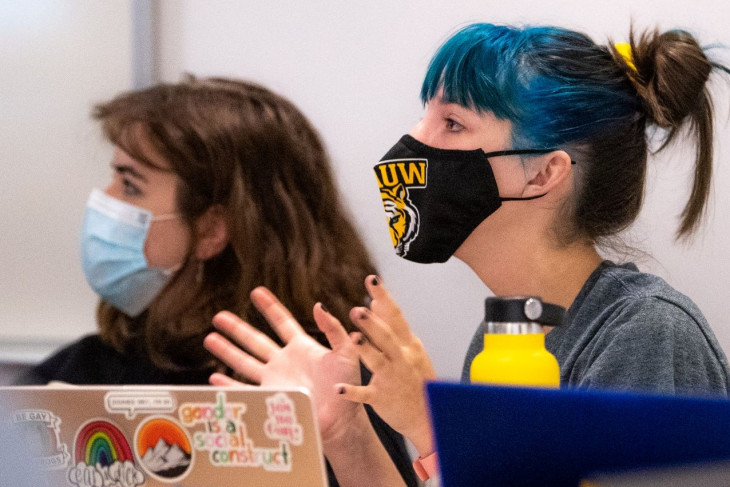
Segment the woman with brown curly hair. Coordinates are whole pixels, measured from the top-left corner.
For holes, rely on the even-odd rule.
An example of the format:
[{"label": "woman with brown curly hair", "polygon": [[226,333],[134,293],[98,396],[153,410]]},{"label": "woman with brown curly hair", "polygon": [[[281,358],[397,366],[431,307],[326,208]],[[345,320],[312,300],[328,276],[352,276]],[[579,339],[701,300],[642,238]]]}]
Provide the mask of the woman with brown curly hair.
[{"label": "woman with brown curly hair", "polygon": [[[315,302],[326,302],[331,312],[344,320],[350,308],[367,302],[361,279],[375,269],[340,200],[325,149],[313,126],[291,102],[265,88],[246,82],[219,78],[191,79],[175,84],[159,84],[148,89],[125,93],[95,108],[93,115],[101,123],[105,137],[115,146],[112,183],[103,191],[94,190],[89,199],[82,232],[82,257],[85,277],[101,299],[98,309],[99,334],[84,338],[56,353],[16,382],[25,384],[61,381],[77,384],[206,384],[212,371],[224,371],[224,365],[203,348],[203,339],[212,329],[211,320],[217,312],[226,308],[247,319],[265,333],[276,336],[254,310],[248,293],[262,284],[275,292],[318,342],[327,347],[327,342],[310,317]],[[381,440],[409,484],[415,484],[402,439],[369,410],[369,417]]]}]

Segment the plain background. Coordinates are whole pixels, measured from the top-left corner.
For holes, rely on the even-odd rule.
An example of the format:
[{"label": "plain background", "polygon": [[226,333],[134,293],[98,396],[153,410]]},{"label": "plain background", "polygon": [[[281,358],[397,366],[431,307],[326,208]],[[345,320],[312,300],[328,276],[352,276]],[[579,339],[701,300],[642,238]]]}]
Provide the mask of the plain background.
[{"label": "plain background", "polygon": [[105,183],[111,173],[109,167],[111,149],[102,141],[97,128],[89,119],[92,104],[131,87],[132,79],[132,10],[130,1],[97,2],[92,0],[33,0],[0,2],[0,360],[33,362],[59,344],[94,330],[95,296],[86,284],[80,267],[79,236],[85,203],[92,188]]},{"label": "plain background", "polygon": [[[392,249],[371,167],[423,114],[418,94],[428,61],[436,48],[454,29],[474,21],[519,24],[554,24],[586,32],[599,42],[626,40],[632,20],[636,29],[682,27],[697,35],[703,44],[730,43],[730,8],[722,1],[675,2],[657,1],[448,1],[253,1],[165,0],[152,3],[154,79],[177,82],[183,73],[238,77],[262,83],[295,102],[319,129],[330,151],[341,189],[353,217],[374,256],[386,285],[401,305],[415,332],[422,338],[441,377],[457,378],[468,342],[481,319],[484,298],[491,294],[466,266],[454,259],[445,264],[419,265],[399,259]],[[40,357],[54,345],[93,331],[95,298],[82,277],[78,255],[78,240],[85,201],[92,187],[106,185],[111,149],[102,143],[96,127],[86,118],[92,104],[132,85],[130,42],[132,6],[141,2],[39,1],[0,7],[0,89],[2,168],[0,260],[0,350],[17,350],[26,357]],[[636,260],[643,269],[658,273],[699,304],[726,350],[730,350],[730,323],[726,317],[730,285],[730,195],[726,190],[730,182],[729,114],[727,81],[718,76],[716,169],[708,221],[690,247],[673,242],[678,217],[688,193],[692,148],[675,147],[650,160],[646,207],[625,240],[638,251],[618,258]],[[727,63],[730,53],[716,48],[713,53]]]}]

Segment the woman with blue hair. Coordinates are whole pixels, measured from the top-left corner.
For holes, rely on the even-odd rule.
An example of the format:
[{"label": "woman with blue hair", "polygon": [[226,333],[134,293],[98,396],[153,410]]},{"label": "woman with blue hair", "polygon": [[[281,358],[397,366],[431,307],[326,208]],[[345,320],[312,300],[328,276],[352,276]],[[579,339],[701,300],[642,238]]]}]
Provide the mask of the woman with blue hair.
[{"label": "woman with blue hair", "polygon": [[[696,147],[692,187],[675,235],[688,240],[701,223],[710,189],[713,153],[713,109],[706,83],[714,71],[728,69],[710,61],[693,36],[684,31],[646,32],[622,44],[599,45],[581,33],[553,27],[518,28],[476,23],[460,30],[443,44],[431,61],[420,95],[427,110],[422,120],[389,151],[375,169],[394,245],[399,256],[417,262],[444,262],[453,255],[467,264],[495,295],[535,295],[568,309],[562,325],[546,332],[546,348],[559,359],[562,386],[632,390],[663,393],[728,395],[728,362],[698,306],[657,276],[640,272],[634,264],[605,261],[597,249],[611,244],[636,218],[642,206],[650,142],[661,135],[661,150],[683,136]],[[354,308],[349,316],[361,331],[348,336],[331,315],[315,306],[315,318],[333,346],[332,355],[322,354],[322,361],[346,363],[355,351],[374,375],[364,387],[314,369],[306,379],[314,385],[317,397],[341,418],[355,415],[361,403],[369,403],[388,423],[412,441],[421,457],[414,465],[424,477],[434,457],[422,382],[436,377],[428,357],[379,279],[370,275],[365,284],[373,300],[369,308]],[[215,318],[216,327],[236,340],[250,355],[216,334],[207,337],[207,347],[241,373],[257,382],[270,377],[292,377],[287,361],[317,348],[313,341],[302,344],[303,333],[271,294],[257,288],[251,297],[289,346],[282,349],[258,339],[254,331],[229,313]],[[478,331],[465,362],[465,371],[480,347],[482,333]],[[356,436],[342,433],[344,450]],[[343,431],[358,431],[350,422],[341,421]],[[213,382],[228,383],[223,377],[215,376]]]}]

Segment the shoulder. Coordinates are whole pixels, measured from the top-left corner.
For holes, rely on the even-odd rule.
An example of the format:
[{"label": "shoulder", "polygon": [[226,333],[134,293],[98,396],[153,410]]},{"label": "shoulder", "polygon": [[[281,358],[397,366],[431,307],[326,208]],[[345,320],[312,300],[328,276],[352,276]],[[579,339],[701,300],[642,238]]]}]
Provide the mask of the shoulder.
[{"label": "shoulder", "polygon": [[78,385],[85,384],[207,384],[207,379],[214,370],[206,368],[194,368],[182,370],[171,370],[163,369],[153,363],[143,345],[135,347],[127,354],[120,353],[102,341],[98,335],[89,335],[61,349],[44,361],[15,380],[16,384],[46,384],[51,381],[60,381]]},{"label": "shoulder", "polygon": [[[699,309],[691,299],[673,288],[659,276],[639,271],[632,263],[619,266],[610,266],[603,271],[591,290],[585,297],[578,309],[574,310],[572,319],[584,322],[594,320],[603,325],[610,322],[627,330],[649,328],[660,325],[663,330],[686,327],[693,330],[709,330],[706,320]],[[605,331],[617,331],[617,329],[601,327]]]},{"label": "shoulder", "polygon": [[57,365],[70,360],[74,361],[97,356],[102,356],[119,355],[112,347],[104,343],[99,335],[87,335],[76,341],[65,346],[56,352],[43,362],[43,364],[55,364]]},{"label": "shoulder", "polygon": [[659,297],[678,304],[687,304],[697,309],[689,298],[677,291],[659,276],[641,271],[633,264],[607,265],[597,278],[593,287],[587,298],[599,299],[603,297],[608,299],[617,298],[630,298]]},{"label": "shoulder", "polygon": [[605,316],[597,323],[600,327],[596,332],[597,338],[604,343],[621,343],[646,356],[653,356],[676,369],[685,368],[690,364],[700,360],[716,364],[721,368],[727,368],[727,360],[715,336],[701,311],[691,299],[674,289],[659,277],[645,274],[636,277],[619,281],[624,287],[625,293],[608,306]]},{"label": "shoulder", "polygon": [[658,392],[726,392],[728,383],[727,360],[713,333],[698,307],[686,296],[674,289],[658,276],[640,272],[632,265],[607,267],[577,308],[573,309],[565,330],[555,336],[560,338],[559,359],[566,369],[564,379],[575,385],[612,386],[650,390]]},{"label": "shoulder", "polygon": [[100,374],[107,368],[107,364],[113,364],[119,361],[120,354],[111,347],[105,344],[98,335],[89,335],[63,347],[21,376],[15,382],[19,384],[45,384],[51,381],[60,381],[79,384],[99,383]]}]

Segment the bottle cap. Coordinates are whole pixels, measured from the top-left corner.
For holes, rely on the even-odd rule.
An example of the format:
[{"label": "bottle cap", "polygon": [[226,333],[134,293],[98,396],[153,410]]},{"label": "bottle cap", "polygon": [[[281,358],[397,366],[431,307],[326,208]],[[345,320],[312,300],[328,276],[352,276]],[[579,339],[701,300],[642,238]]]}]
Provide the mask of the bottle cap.
[{"label": "bottle cap", "polygon": [[485,299],[485,322],[497,322],[510,323],[533,322],[548,326],[559,326],[562,322],[566,310],[561,306],[543,302],[540,297],[532,296],[524,297],[490,297]]}]

